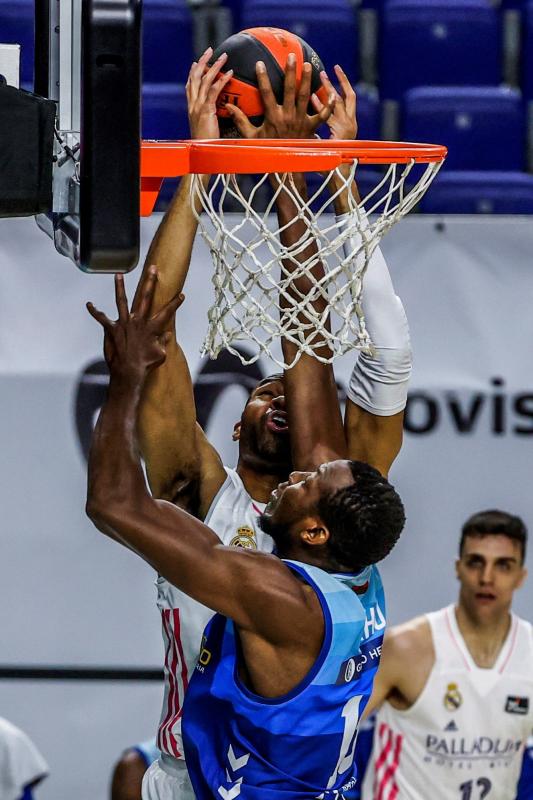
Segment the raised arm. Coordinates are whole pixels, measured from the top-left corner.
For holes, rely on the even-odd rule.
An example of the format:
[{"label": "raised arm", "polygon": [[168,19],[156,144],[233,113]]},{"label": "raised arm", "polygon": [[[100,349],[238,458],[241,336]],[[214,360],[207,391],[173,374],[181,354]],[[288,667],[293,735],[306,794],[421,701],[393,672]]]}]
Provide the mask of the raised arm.
[{"label": "raised arm", "polygon": [[242,629],[251,631],[274,643],[281,639],[294,639],[294,628],[308,623],[300,618],[309,601],[303,585],[277,557],[243,549],[224,547],[211,529],[185,511],[168,502],[154,499],[147,489],[141,465],[136,430],[136,425],[143,385],[148,373],[164,361],[168,323],[183,297],[176,297],[153,317],[148,314],[156,278],[155,270],[148,273],[141,294],[129,312],[121,275],[115,278],[119,319],[114,323],[89,303],[89,311],[106,330],[106,355],[111,375],[108,397],[95,428],[89,459],[87,513],[102,532],[132,549],[172,583],[204,605],[233,619]]},{"label": "raised arm", "polygon": [[[294,467],[299,470],[312,470],[324,462],[346,457],[346,448],[335,380],[331,364],[323,363],[311,355],[303,354],[295,365],[284,372],[285,397],[291,436],[291,450]],[[264,66],[260,61],[257,65],[257,78],[265,109],[265,120],[261,128],[255,128],[236,106],[227,106],[239,130],[246,138],[310,138],[319,126],[328,119],[333,107],[333,100],[314,115],[308,115],[312,72],[310,63],[304,63],[300,87],[296,85],[296,58],[290,54],[286,66],[283,104],[277,103]],[[283,261],[284,274],[289,274],[303,262],[309,262],[309,271],[313,277],[297,276],[288,286],[286,295],[280,294],[281,314],[293,305],[290,300],[305,297],[324,273],[324,267],[320,260],[312,257],[317,253],[317,245],[310,232],[310,227],[305,217],[300,215],[301,199],[306,197],[306,185],[302,175],[294,175],[279,192],[279,178],[273,175],[272,182],[277,195],[276,204],[282,245],[290,253]],[[281,342],[286,363],[293,362],[297,353],[297,346],[285,337]],[[313,304],[316,311],[322,313],[326,311],[327,301],[319,295]],[[331,353],[325,344],[316,350],[318,355],[328,357]],[[309,322],[302,312],[297,319],[304,324]]]},{"label": "raised arm", "polygon": [[[386,476],[401,447],[403,436],[403,420],[411,368],[411,352],[408,323],[400,298],[396,295],[383,254],[378,246],[373,255],[365,275],[362,302],[366,326],[374,346],[373,355],[361,353],[356,362],[349,383],[345,417],[345,427],[349,458],[368,462]],[[341,89],[341,94],[336,93],[324,72],[322,79],[325,87],[336,95],[334,111],[327,121],[334,139],[355,139],[357,135],[356,95],[346,75],[340,67],[336,65],[335,70]],[[337,220],[342,225],[343,215],[350,211],[349,199],[346,190],[336,195],[334,203]],[[330,187],[334,192],[343,186],[342,178],[335,174]],[[350,188],[357,202],[361,202],[355,183]],[[319,110],[322,104],[314,97],[314,106]],[[340,167],[345,178],[349,167]],[[357,246],[354,241],[347,246]]]},{"label": "raised arm", "polygon": [[[160,368],[149,374],[141,400],[139,419],[139,439],[151,489],[155,496],[173,501],[202,516],[225,478],[225,473],[217,453],[211,446],[197,423],[192,381],[184,354],[176,339],[174,318],[168,324],[167,358]],[[153,308],[155,312],[181,292],[188,272],[197,225],[190,198],[191,176],[185,176],[150,246],[137,292],[137,299],[151,265],[157,265],[158,275]],[[217,138],[219,134],[215,103],[219,93],[232,74],[215,79],[225,59],[225,54],[208,70],[207,62],[212,52],[209,48],[198,62],[192,65],[187,86],[187,95],[192,137],[197,138]]]}]

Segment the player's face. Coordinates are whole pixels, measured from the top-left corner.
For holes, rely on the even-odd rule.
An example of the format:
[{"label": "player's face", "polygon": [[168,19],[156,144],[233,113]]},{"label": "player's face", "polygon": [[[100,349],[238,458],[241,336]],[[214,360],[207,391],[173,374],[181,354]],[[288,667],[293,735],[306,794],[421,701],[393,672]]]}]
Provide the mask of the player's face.
[{"label": "player's face", "polygon": [[286,465],[289,469],[290,461],[290,447],[289,430],[285,405],[284,388],[282,379],[276,379],[261,384],[252,392],[241,418],[239,438],[241,455],[247,452],[278,465]]},{"label": "player's face", "polygon": [[292,472],[286,482],[280,483],[272,493],[271,498],[265,510],[265,514],[274,526],[283,526],[289,529],[305,517],[316,513],[316,507],[321,497],[335,492],[354,483],[354,479],[348,461],[342,460],[324,463],[316,471],[306,472]]},{"label": "player's face", "polygon": [[508,612],[512,602],[513,594],[521,585],[526,575],[526,571],[521,564],[521,551],[520,544],[501,534],[487,534],[482,537],[466,536],[463,553],[456,563],[457,576],[460,582],[460,603],[471,615],[481,620],[496,619],[502,614]]}]

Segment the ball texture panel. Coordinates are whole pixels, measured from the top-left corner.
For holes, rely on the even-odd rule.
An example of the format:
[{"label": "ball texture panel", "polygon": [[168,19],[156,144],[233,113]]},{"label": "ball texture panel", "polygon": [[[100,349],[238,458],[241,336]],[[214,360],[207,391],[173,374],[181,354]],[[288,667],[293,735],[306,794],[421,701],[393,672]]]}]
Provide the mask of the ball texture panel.
[{"label": "ball texture panel", "polygon": [[[228,123],[232,124],[225,106],[228,102],[234,104],[248,116],[256,126],[262,123],[264,110],[262,100],[258,89],[256,73],[256,65],[258,61],[263,61],[278,104],[283,101],[285,67],[289,53],[294,53],[296,60],[296,77],[298,86],[301,80],[304,61],[308,61],[312,66],[311,92],[316,93],[323,103],[327,101],[327,94],[320,81],[320,73],[323,69],[322,62],[316,52],[303,40],[291,32],[277,28],[261,27],[248,29],[233,35],[224,41],[215,51],[210,60],[211,65],[223,52],[227,53],[228,58],[222,69],[223,73],[233,68],[234,75],[226,85],[217,102],[217,114],[220,119],[222,131]],[[314,108],[310,105],[309,113],[314,113]]]}]

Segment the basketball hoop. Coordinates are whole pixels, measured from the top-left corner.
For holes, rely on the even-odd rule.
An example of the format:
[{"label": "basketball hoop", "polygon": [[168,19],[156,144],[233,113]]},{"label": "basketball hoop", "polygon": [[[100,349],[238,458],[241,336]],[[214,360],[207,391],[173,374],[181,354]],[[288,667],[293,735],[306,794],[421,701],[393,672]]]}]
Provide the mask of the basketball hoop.
[{"label": "basketball hoop", "polygon": [[[223,348],[238,356],[244,364],[254,363],[263,352],[283,368],[291,368],[305,352],[326,363],[354,348],[370,352],[373,348],[367,332],[361,302],[364,276],[372,255],[384,234],[417,204],[442,165],[447,152],[444,146],[393,142],[317,140],[220,140],[179,142],[143,142],[141,165],[143,213],[151,213],[162,178],[191,173],[191,201],[215,267],[213,282],[216,297],[208,313],[209,327],[202,351],[214,359]],[[296,219],[305,220],[305,232],[297,243],[286,246],[280,241],[283,230],[274,222],[277,199],[282,191],[290,197]],[[384,172],[375,174],[375,183],[358,202],[352,190],[359,165],[384,165]],[[272,348],[283,337],[296,345],[296,356],[288,364]],[[302,197],[294,182],[294,173],[305,173],[310,184],[309,197]],[[331,202],[342,194],[346,211],[342,216],[331,215]],[[239,341],[252,342],[256,349],[248,359],[234,346]],[[295,283],[305,278],[306,294],[294,290]],[[327,302],[328,314],[317,309],[318,299]],[[314,242],[312,256],[302,256]],[[213,176],[208,186],[202,176]],[[326,187],[336,184],[331,196]],[[324,267],[317,278],[317,263]],[[330,353],[324,356],[325,345]]]}]

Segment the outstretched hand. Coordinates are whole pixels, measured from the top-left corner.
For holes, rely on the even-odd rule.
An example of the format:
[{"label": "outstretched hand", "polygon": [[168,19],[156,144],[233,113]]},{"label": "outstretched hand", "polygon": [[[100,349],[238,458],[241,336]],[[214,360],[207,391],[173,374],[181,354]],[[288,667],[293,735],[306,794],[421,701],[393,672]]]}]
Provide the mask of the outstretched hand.
[{"label": "outstretched hand", "polygon": [[87,303],[87,309],[93,318],[101,324],[105,331],[104,354],[112,376],[132,379],[141,382],[151,370],[163,363],[166,357],[166,345],[170,336],[168,329],[169,324],[178,307],[183,303],[184,295],[180,293],[163,306],[157,314],[150,316],[157,278],[157,269],[151,266],[129,311],[122,274],[115,275],[115,294],[118,318],[115,322],[111,320],[91,303]]},{"label": "outstretched hand", "polygon": [[198,61],[192,64],[186,86],[186,91],[191,138],[196,139],[210,139],[219,138],[220,134],[216,106],[217,100],[223,88],[229,81],[233,75],[233,69],[219,75],[220,71],[227,59],[227,54],[223,53],[209,68],[208,63],[213,51],[211,47],[206,50]]},{"label": "outstretched hand", "polygon": [[243,137],[248,139],[259,138],[310,138],[319,126],[328,120],[333,111],[336,97],[331,93],[326,104],[315,114],[307,114],[311,93],[312,65],[306,61],[303,65],[300,86],[297,88],[296,69],[296,56],[292,53],[288,55],[285,73],[283,104],[278,104],[269,79],[265,65],[262,61],[257,62],[256,69],[258,85],[264,107],[264,122],[258,127],[254,126],[243,112],[235,105],[227,103],[225,107],[231,116],[235,125]]},{"label": "outstretched hand", "polygon": [[[346,140],[356,140],[358,129],[356,115],[356,94],[347,76],[340,66],[336,64],[334,68],[341,90],[341,95],[336,91],[324,70],[320,75],[322,83],[329,96],[334,96],[335,100],[332,112],[325,121],[329,128],[333,139]],[[310,100],[319,114],[325,107],[315,93]]]}]

